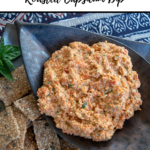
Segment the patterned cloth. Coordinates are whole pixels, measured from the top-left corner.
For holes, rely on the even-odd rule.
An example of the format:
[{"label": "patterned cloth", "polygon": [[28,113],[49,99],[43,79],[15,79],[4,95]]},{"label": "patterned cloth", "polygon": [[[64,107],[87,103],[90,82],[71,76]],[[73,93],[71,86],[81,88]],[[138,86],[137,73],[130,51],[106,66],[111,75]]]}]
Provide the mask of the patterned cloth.
[{"label": "patterned cloth", "polygon": [[115,36],[123,38],[130,40],[143,42],[150,43],[150,13],[0,13],[0,36],[2,36],[6,23],[12,23],[16,20],[20,20],[24,22],[37,23],[41,23],[61,25],[71,27],[77,28],[95,33],[106,35]]}]

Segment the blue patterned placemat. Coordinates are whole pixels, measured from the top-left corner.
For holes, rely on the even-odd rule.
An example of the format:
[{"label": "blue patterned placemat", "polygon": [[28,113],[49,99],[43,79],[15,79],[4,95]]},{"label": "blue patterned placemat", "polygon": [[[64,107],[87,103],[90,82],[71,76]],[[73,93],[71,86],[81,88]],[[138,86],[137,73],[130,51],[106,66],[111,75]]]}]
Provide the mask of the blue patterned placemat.
[{"label": "blue patterned placemat", "polygon": [[150,43],[150,13],[0,13],[0,36],[1,36],[4,30],[6,23],[12,23],[16,20],[20,20],[24,22],[38,23],[42,23],[51,24],[49,23],[60,25],[77,28],[95,33],[113,36],[115,36],[126,39],[136,41]]}]

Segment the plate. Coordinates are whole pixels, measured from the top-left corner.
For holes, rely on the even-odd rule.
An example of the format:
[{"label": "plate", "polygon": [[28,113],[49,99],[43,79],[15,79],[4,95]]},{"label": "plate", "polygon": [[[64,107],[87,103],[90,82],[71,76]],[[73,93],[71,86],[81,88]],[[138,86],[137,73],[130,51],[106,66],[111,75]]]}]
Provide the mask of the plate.
[{"label": "plate", "polygon": [[[149,134],[150,136],[150,119],[149,115],[150,111],[150,93],[149,95],[150,87],[150,67],[149,63],[134,51],[135,50],[140,53],[143,51],[149,53],[150,45],[148,44],[143,44],[136,42],[126,41],[128,40],[117,39],[118,41],[112,39],[105,36],[100,35],[72,28],[65,27],[61,26],[50,25],[36,24],[28,24],[17,21],[15,24],[17,28],[20,46],[26,71],[31,87],[36,98],[36,93],[38,88],[41,87],[43,79],[42,75],[43,73],[43,65],[45,61],[49,58],[54,51],[60,49],[62,46],[67,45],[71,42],[76,41],[80,41],[91,45],[94,43],[107,40],[109,42],[117,44],[115,45],[123,46],[129,50],[129,54],[131,58],[133,65],[133,69],[137,71],[139,75],[139,78],[142,84],[139,90],[142,96],[143,104],[141,107],[142,111],[137,111],[134,116],[130,119],[125,121],[123,129],[116,131],[112,139],[106,142],[95,142],[91,140],[85,139],[81,137],[64,134],[61,130],[56,128],[52,117],[45,116],[46,119],[55,131],[62,137],[71,143],[82,149],[87,150],[100,150],[98,149],[107,150],[134,150],[149,149],[150,145],[149,141],[150,139]],[[129,47],[121,43],[129,45]],[[131,46],[134,50],[130,49]],[[119,40],[123,43],[118,42]],[[143,56],[146,54],[144,52]],[[149,58],[147,56],[147,61]],[[21,60],[18,62],[21,63]]]}]

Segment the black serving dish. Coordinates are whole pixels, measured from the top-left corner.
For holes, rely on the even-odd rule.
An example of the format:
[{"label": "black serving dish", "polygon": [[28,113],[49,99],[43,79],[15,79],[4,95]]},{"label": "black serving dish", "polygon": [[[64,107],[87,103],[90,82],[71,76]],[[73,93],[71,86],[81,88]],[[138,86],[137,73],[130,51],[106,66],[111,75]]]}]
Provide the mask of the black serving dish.
[{"label": "black serving dish", "polygon": [[[14,45],[18,45],[18,38],[19,40],[19,44],[21,48],[22,56],[28,78],[34,95],[37,99],[36,95],[37,89],[42,86],[43,76],[43,65],[46,60],[50,57],[53,52],[61,48],[62,46],[67,45],[71,42],[76,41],[80,41],[86,43],[90,45],[97,42],[106,40],[117,45],[122,46],[129,50],[129,54],[131,58],[133,65],[133,70],[136,70],[138,72],[140,81],[141,81],[141,86],[139,90],[142,96],[143,104],[141,107],[142,111],[137,111],[134,116],[130,119],[125,121],[123,129],[116,131],[112,139],[106,142],[96,142],[76,136],[64,134],[61,130],[56,128],[52,117],[46,116],[45,117],[48,122],[52,127],[61,137],[65,139],[71,143],[84,150],[142,150],[146,150],[150,149],[150,116],[149,118],[150,110],[150,64],[147,62],[150,61],[150,45],[137,42],[134,42],[113,37],[108,37],[80,30],[74,28],[70,28],[61,26],[50,25],[38,24],[28,24],[17,21],[15,23],[16,27],[13,25],[8,24],[3,35],[4,39],[10,44]],[[21,57],[14,61],[16,69],[23,63]],[[18,36],[17,37],[16,30],[17,29]],[[14,32],[14,35],[9,33]]]}]

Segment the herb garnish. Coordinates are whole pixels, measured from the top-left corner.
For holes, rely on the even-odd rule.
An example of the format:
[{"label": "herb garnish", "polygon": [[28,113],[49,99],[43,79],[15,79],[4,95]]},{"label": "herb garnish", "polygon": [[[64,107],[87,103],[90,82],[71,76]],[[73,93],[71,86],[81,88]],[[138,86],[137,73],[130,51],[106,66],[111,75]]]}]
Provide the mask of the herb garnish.
[{"label": "herb garnish", "polygon": [[71,87],[72,85],[73,84],[68,84],[68,87]]},{"label": "herb garnish", "polygon": [[125,69],[129,69],[125,66],[124,67]]},{"label": "herb garnish", "polygon": [[113,92],[112,88],[110,91],[111,92]]},{"label": "herb garnish", "polygon": [[85,107],[87,104],[88,103],[84,103],[82,106],[82,108],[86,108]]},{"label": "herb garnish", "polygon": [[4,39],[1,40],[0,49],[0,73],[5,77],[11,81],[13,81],[13,78],[10,70],[9,67],[15,69],[12,62],[10,61],[16,58],[21,55],[20,48],[17,46],[8,45],[4,45]]}]

